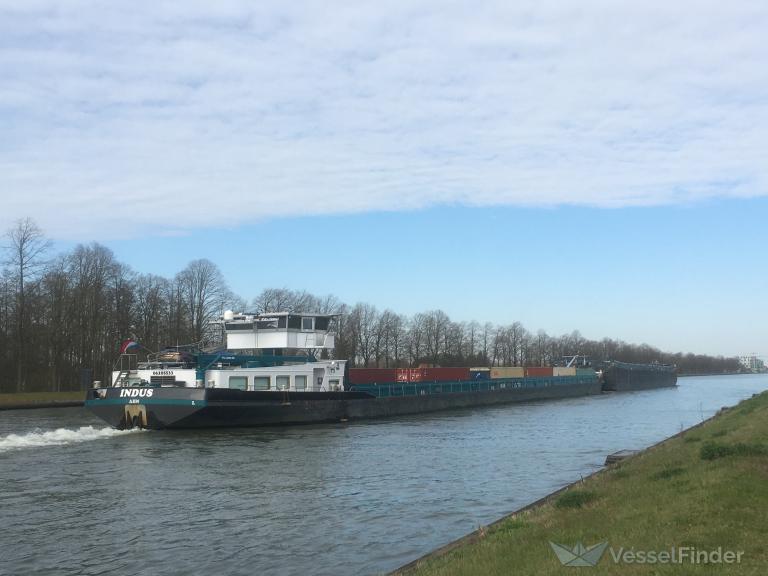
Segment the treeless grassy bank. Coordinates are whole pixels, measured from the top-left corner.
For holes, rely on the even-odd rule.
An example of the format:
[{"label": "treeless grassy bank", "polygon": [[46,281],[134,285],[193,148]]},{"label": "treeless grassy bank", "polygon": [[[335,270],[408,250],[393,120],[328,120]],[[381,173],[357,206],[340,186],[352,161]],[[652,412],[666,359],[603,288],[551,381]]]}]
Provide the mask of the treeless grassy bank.
[{"label": "treeless grassy bank", "polygon": [[[584,566],[580,573],[592,575],[615,574],[716,574],[765,575],[768,564],[768,392],[753,397],[703,423],[582,481],[534,506],[511,515],[394,573],[413,575],[525,575],[572,574],[580,570],[562,564],[550,542],[567,548],[558,550],[564,561]],[[587,548],[606,542],[605,547],[583,555],[581,560],[568,553],[580,542]]]},{"label": "treeless grassy bank", "polygon": [[82,403],[86,394],[82,391],[69,391],[67,392],[44,392],[0,394],[0,409],[7,408],[30,408],[61,404],[70,405],[74,402]]}]

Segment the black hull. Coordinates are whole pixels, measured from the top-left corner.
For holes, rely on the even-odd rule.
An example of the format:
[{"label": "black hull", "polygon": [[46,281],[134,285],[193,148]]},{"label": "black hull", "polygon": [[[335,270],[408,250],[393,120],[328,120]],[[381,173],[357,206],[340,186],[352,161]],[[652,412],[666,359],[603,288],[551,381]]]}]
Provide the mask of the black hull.
[{"label": "black hull", "polygon": [[601,384],[595,379],[586,382],[486,391],[463,392],[378,398],[363,392],[305,392],[288,394],[281,392],[248,392],[226,389],[154,388],[151,397],[129,397],[130,391],[139,389],[111,388],[90,391],[85,406],[113,427],[122,429],[137,426],[152,429],[183,428],[243,427],[349,421],[433,412],[451,409],[519,402],[584,396],[601,393]]},{"label": "black hull", "polygon": [[603,369],[603,391],[634,391],[677,386],[677,374],[675,368],[670,366],[635,364],[613,362],[606,365]]}]

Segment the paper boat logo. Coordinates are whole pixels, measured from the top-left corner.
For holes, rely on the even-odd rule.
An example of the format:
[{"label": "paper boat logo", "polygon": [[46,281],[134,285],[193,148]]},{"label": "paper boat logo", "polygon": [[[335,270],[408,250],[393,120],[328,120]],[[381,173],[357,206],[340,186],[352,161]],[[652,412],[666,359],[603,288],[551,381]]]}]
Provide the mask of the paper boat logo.
[{"label": "paper boat logo", "polygon": [[563,566],[577,567],[596,566],[600,560],[604,552],[608,545],[607,541],[586,548],[580,541],[572,548],[549,541],[550,546]]}]

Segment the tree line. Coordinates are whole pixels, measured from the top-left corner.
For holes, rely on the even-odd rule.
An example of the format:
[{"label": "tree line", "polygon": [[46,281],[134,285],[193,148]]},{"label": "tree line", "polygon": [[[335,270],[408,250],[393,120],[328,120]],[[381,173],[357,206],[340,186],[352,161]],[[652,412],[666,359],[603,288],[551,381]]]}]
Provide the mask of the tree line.
[{"label": "tree line", "polygon": [[507,325],[474,322],[456,322],[439,309],[408,316],[361,302],[350,307],[333,296],[320,297],[304,291],[267,287],[249,303],[232,292],[215,264],[205,259],[193,260],[172,278],[139,273],[117,260],[109,249],[96,243],[80,245],[69,252],[51,256],[51,244],[32,219],[20,220],[7,232],[0,275],[0,392],[73,390],[88,385],[92,379],[108,380],[122,340],[131,337],[147,350],[192,343],[205,347],[220,343],[221,331],[212,323],[225,309],[256,312],[313,312],[336,315],[336,357],[349,359],[352,366],[381,367],[405,367],[426,364],[445,366],[521,366],[561,364],[566,356],[582,354],[596,361],[612,359],[630,362],[659,362],[677,365],[682,373],[716,373],[740,371],[739,359],[664,352],[645,344],[637,345],[611,339],[587,340],[578,332],[553,337],[542,331],[532,333],[518,322]]}]

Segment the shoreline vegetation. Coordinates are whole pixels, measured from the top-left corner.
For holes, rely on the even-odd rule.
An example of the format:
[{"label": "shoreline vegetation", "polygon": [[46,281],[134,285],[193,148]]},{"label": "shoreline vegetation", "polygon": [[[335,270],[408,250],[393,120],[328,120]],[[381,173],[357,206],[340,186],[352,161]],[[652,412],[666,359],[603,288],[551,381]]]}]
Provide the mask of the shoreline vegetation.
[{"label": "shoreline vegetation", "polygon": [[[567,571],[553,551],[550,541],[572,549],[580,542],[587,548],[606,541],[608,547],[588,574],[649,573],[659,574],[732,573],[761,576],[768,564],[768,526],[765,522],[765,511],[768,507],[768,392],[763,392],[730,408],[722,408],[715,416],[556,492],[392,572],[393,575],[424,576],[528,574],[534,575],[561,574]],[[706,557],[709,563],[699,561]]]},{"label": "shoreline vegetation", "polygon": [[193,260],[170,278],[136,272],[118,260],[110,249],[98,244],[81,245],[51,258],[51,245],[40,228],[29,218],[17,222],[7,233],[7,250],[0,249],[0,259],[7,264],[0,271],[0,392],[27,392],[81,389],[96,380],[107,381],[122,341],[131,338],[142,346],[141,361],[147,352],[178,344],[217,345],[222,341],[221,327],[214,323],[224,310],[259,313],[276,312],[338,314],[335,357],[347,359],[352,367],[406,368],[427,364],[445,367],[468,366],[557,366],[576,353],[594,361],[613,360],[634,363],[676,364],[680,372],[717,373],[739,371],[739,358],[664,352],[648,344],[633,344],[610,338],[590,340],[576,330],[559,336],[529,330],[519,322],[500,324],[473,320],[457,321],[441,310],[428,310],[410,316],[362,302],[347,304],[332,295],[320,296],[301,290],[268,287],[254,297],[244,298],[232,292],[216,264],[206,259]]}]

